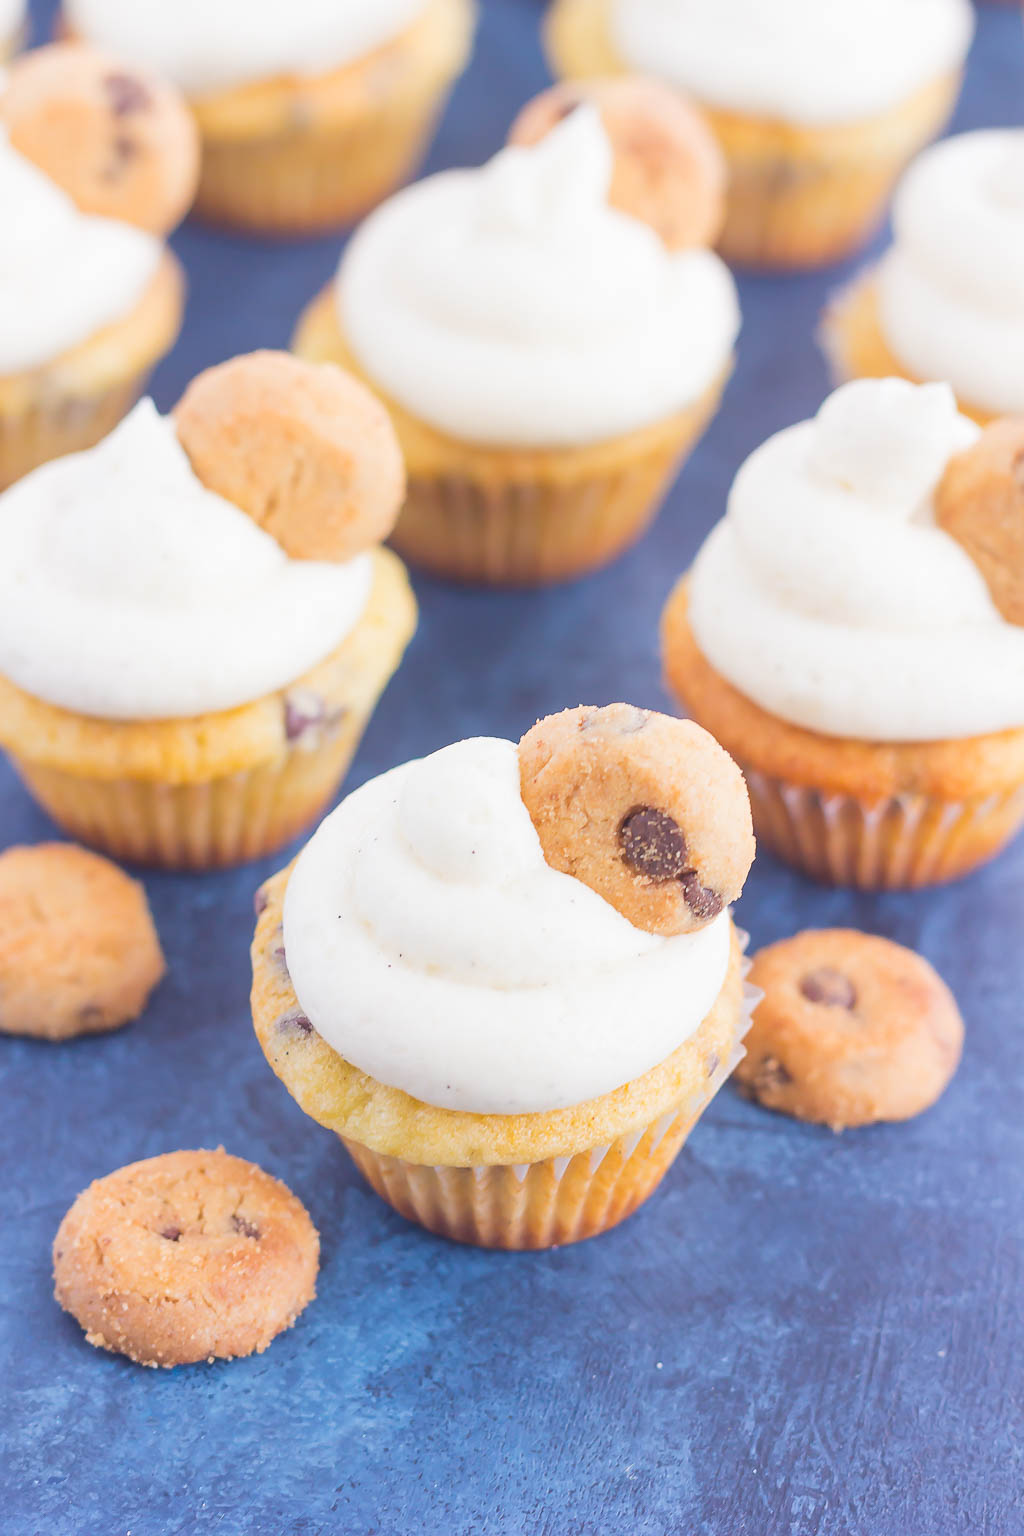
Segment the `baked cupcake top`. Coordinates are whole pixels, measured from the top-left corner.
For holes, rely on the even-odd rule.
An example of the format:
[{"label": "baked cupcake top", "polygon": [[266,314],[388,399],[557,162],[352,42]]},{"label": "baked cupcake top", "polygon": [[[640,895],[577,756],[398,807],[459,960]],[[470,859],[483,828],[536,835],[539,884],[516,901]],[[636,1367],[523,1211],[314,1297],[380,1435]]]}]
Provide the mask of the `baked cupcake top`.
[{"label": "baked cupcake top", "polygon": [[[343,1058],[379,1081],[438,1108],[502,1115],[548,1111],[603,1094],[653,1068],[695,1032],[722,989],[730,963],[729,911],[720,905],[694,928],[667,937],[636,926],[590,884],[598,859],[620,863],[628,846],[620,841],[600,851],[572,831],[569,838],[587,862],[579,879],[548,862],[565,829],[564,821],[547,819],[543,844],[524,797],[521,775],[533,778],[538,762],[506,740],[481,738],[464,741],[375,778],[353,793],[325,820],[292,868],[284,903],[283,953],[303,1017]],[[737,769],[706,733],[688,725],[709,747],[702,780],[706,792],[722,791],[715,807],[688,801],[691,836],[699,842],[698,820],[705,817],[717,832],[737,826],[744,853],[739,884],[750,863],[749,807]],[[582,772],[559,762],[556,774]],[[629,710],[641,722],[660,719]],[[626,818],[616,801],[616,826]]]},{"label": "baked cupcake top", "polygon": [[694,403],[726,369],[740,321],[735,288],[725,265],[707,249],[670,252],[650,227],[609,205],[614,154],[596,109],[585,104],[533,147],[509,146],[481,169],[442,172],[400,192],[369,216],[346,249],[335,286],[340,323],[353,352],[369,377],[410,412],[456,438],[492,445],[535,448],[585,445],[648,426]]},{"label": "baked cupcake top", "polygon": [[918,378],[948,380],[963,403],[998,415],[1024,411],[1024,130],[987,130],[951,137],[922,154],[905,175],[897,191],[893,209],[894,244],[879,266],[878,285],[881,324],[886,337],[901,362]]},{"label": "baked cupcake top", "polygon": [[[180,718],[232,708],[284,687],[331,653],[360,620],[372,585],[372,567],[367,553],[383,527],[376,507],[368,507],[362,545],[349,529],[344,558],[293,559],[257,519],[262,506],[281,503],[272,490],[293,471],[297,485],[317,483],[317,464],[332,451],[315,419],[288,421],[287,436],[278,436],[271,408],[266,408],[267,457],[251,459],[246,508],[205,485],[191,465],[172,417],[161,417],[146,399],[97,447],[44,465],[0,495],[0,672],[26,692],[58,707],[110,720]],[[358,400],[337,435],[351,426],[373,464],[390,447],[400,471],[381,470],[393,520],[401,495],[400,458],[383,408],[362,388],[335,369],[320,370],[283,356],[280,363],[289,376],[297,369]],[[236,360],[243,378],[263,375],[269,353]],[[233,446],[224,433],[219,464],[229,470]],[[235,416],[237,451],[250,457]],[[239,389],[220,408],[227,414]]]},{"label": "baked cupcake top", "polygon": [[632,68],[668,79],[708,105],[741,113],[815,125],[851,121],[883,111],[930,81],[962,67],[973,32],[973,12],[968,0],[713,0],[610,0],[613,45]]},{"label": "baked cupcake top", "polygon": [[426,0],[250,0],[114,0],[65,0],[64,11],[73,32],[96,43],[115,48],[127,58],[152,67],[177,83],[192,96],[253,82],[291,75],[320,75],[359,58],[396,36],[425,6]]},{"label": "baked cupcake top", "polygon": [[935,521],[935,496],[951,461],[978,441],[978,427],[958,413],[948,385],[915,386],[901,380],[864,380],[845,385],[827,399],[816,417],[774,435],[744,463],[733,485],[726,515],[707,538],[691,572],[689,616],[697,644],[715,669],[762,708],[794,724],[829,735],[888,742],[942,740],[995,732],[1024,725],[1024,628],[1002,618],[980,568],[958,541]]}]

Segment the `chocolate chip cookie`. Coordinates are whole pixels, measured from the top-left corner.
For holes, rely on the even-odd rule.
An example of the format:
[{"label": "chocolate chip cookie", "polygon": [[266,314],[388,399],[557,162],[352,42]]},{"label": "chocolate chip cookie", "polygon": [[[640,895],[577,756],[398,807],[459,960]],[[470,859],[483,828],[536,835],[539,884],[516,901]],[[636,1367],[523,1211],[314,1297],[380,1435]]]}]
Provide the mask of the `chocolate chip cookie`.
[{"label": "chocolate chip cookie", "polygon": [[10,847],[0,857],[0,1031],[55,1040],[114,1029],[139,1015],[166,967],[143,887],[106,859],[68,843]]},{"label": "chocolate chip cookie", "polygon": [[89,1344],[125,1355],[139,1364],[164,1367],[261,1352],[314,1298],[320,1239],[304,1207],[285,1185],[251,1163],[218,1151],[178,1151],[128,1165],[92,1183],[76,1200],[60,1224],[53,1250],[56,1300],[83,1326]]},{"label": "chocolate chip cookie", "polygon": [[583,707],[541,720],[519,742],[521,790],[549,865],[588,884],[637,927],[666,936],[701,928],[738,897],[755,853],[749,802],[741,771],[713,737],[691,722],[616,703],[603,708]]},{"label": "chocolate chip cookie", "polygon": [[735,1080],[764,1106],[838,1129],[911,1118],[932,1105],[948,1085],[960,1060],[964,1031],[957,1005],[947,986],[922,956],[889,940],[849,929],[809,930],[761,950],[754,958],[748,981],[765,991],[746,1039],[746,1055],[735,1071]]},{"label": "chocolate chip cookie", "polygon": [[935,494],[935,516],[937,524],[959,542],[983,575],[998,611],[1011,623],[1024,625],[1024,417],[992,422],[971,447],[952,458]]}]

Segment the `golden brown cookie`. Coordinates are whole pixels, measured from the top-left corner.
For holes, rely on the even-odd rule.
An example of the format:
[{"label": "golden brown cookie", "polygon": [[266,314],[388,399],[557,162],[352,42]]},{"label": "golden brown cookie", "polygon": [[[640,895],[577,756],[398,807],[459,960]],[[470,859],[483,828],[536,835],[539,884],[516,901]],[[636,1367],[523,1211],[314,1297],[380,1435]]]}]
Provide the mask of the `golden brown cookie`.
[{"label": "golden brown cookie", "polygon": [[748,981],[764,991],[745,1042],[747,1054],[736,1069],[735,1079],[764,1106],[840,1130],[847,1127],[912,1118],[935,1102],[951,1080],[960,1059],[964,1030],[957,1004],[945,983],[921,955],[886,939],[847,929],[808,930],[756,953]]},{"label": "golden brown cookie", "polygon": [[610,199],[612,206],[650,225],[671,250],[712,245],[721,227],[725,210],[726,164],[716,139],[702,115],[679,94],[659,82],[636,75],[565,82],[553,86],[528,102],[514,121],[508,142],[527,146],[536,142],[584,101],[596,105],[615,153]]},{"label": "golden brown cookie", "polygon": [[199,173],[199,142],[194,120],[179,92],[158,77],[81,43],[60,43],[25,53],[11,68],[0,98],[0,120],[7,129],[13,146],[54,180],[84,212],[117,219],[163,235],[179,224],[194,199]]},{"label": "golden brown cookie", "polygon": [[993,421],[971,447],[957,455],[949,463],[935,495],[935,521],[960,544],[980,570],[1001,615],[1011,623],[1024,625],[1024,417]]},{"label": "golden brown cookie", "polygon": [[319,1256],[319,1237],[303,1205],[283,1184],[253,1164],[220,1150],[178,1151],[128,1165],[94,1182],[77,1198],[59,1226],[53,1249],[56,1301],[83,1326],[88,1342],[148,1366],[168,1366],[263,1352],[277,1334],[290,1326],[314,1295]]},{"label": "golden brown cookie", "polygon": [[277,540],[287,554],[296,559],[345,561],[386,538],[394,525],[405,491],[404,465],[398,442],[385,407],[354,377],[332,364],[310,364],[283,352],[262,351],[237,357],[203,372],[190,384],[174,412],[179,437],[202,484],[236,504]]},{"label": "golden brown cookie", "polygon": [[143,887],[106,859],[68,843],[10,847],[0,855],[0,1031],[55,1040],[117,1028],[140,1014],[151,991],[164,974],[165,964]]},{"label": "golden brown cookie", "polygon": [[741,771],[713,738],[696,724],[618,703],[602,708],[583,707],[541,720],[521,739],[519,750],[522,797],[536,827],[547,863],[591,887],[637,927],[667,936],[701,928],[738,897],[755,853],[749,802]]}]

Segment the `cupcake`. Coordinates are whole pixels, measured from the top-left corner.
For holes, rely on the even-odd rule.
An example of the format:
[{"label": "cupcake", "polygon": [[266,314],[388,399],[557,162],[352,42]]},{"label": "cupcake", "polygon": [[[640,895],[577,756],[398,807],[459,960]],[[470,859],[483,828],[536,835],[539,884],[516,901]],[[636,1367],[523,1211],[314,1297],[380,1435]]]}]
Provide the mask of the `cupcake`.
[{"label": "cupcake", "polygon": [[577,709],[541,722],[518,745],[491,737],[463,741],[369,781],[328,816],[296,861],[261,888],[252,957],[254,1027],[271,1066],[307,1113],[337,1134],[376,1191],[407,1218],[449,1238],[500,1248],[537,1248],[593,1236],[627,1217],[656,1187],[698,1117],[740,1055],[752,1000],[744,991],[741,946],[727,904],[738,895],[754,852],[747,798],[737,767],[707,734],[691,724],[616,704],[604,709]]},{"label": "cupcake", "polygon": [[669,599],[663,621],[664,663],[671,692],[736,756],[745,772],[759,841],[795,866],[822,880],[868,888],[922,886],[958,877],[998,853],[1024,820],[1024,542],[1024,495],[1014,473],[1024,449],[1020,422],[983,433],[958,411],[948,385],[915,386],[897,379],[855,381],[836,391],[813,418],[773,436],[746,461],[735,480],[726,513]]},{"label": "cupcake", "polygon": [[651,226],[609,205],[615,154],[595,106],[583,105],[534,146],[512,145],[481,169],[438,174],[396,195],[362,225],[347,248],[335,282],[304,313],[293,345],[301,357],[350,366],[386,401],[405,455],[410,487],[392,542],[412,561],[439,575],[470,581],[529,584],[565,579],[605,564],[638,537],[715,408],[728,373],[739,320],[735,287],[722,261],[705,249],[670,250]]},{"label": "cupcake", "polygon": [[12,57],[21,45],[26,31],[26,17],[27,7],[26,0],[0,0],[0,63]]},{"label": "cupcake", "polygon": [[833,303],[826,315],[821,339],[838,378],[900,376],[916,382],[943,381],[952,384],[961,410],[983,425],[999,416],[1024,413],[1024,196],[1021,191],[1024,168],[1024,130],[987,130],[951,137],[922,155],[909,170],[897,190],[893,211],[894,243],[879,263],[860,275]]},{"label": "cupcake", "polygon": [[728,260],[762,267],[803,268],[827,264],[848,255],[868,239],[880,221],[894,181],[912,156],[940,130],[954,106],[974,24],[969,0],[703,0],[553,0],[546,23],[546,46],[556,74],[575,79],[633,70],[654,75],[687,94],[706,111],[731,170],[728,211],[718,248]]},{"label": "cupcake", "polygon": [[35,799],[69,835],[121,858],[169,867],[202,869],[256,858],[297,836],[333,797],[377,699],[399,661],[415,625],[415,603],[399,560],[379,548],[402,499],[401,457],[384,409],[358,383],[335,369],[315,369],[283,354],[262,353],[223,364],[194,380],[173,417],[161,417],[147,399],[99,446],[37,469],[0,498],[0,742]]},{"label": "cupcake", "polygon": [[178,93],[147,73],[130,71],[114,57],[75,45],[55,45],[19,58],[0,82],[0,374],[0,489],[49,459],[93,445],[116,424],[138,397],[154,364],[171,348],[181,328],[184,275],[163,240],[191,203],[197,177],[198,149],[192,121]]},{"label": "cupcake", "polygon": [[474,23],[474,0],[226,0],[172,6],[165,0],[64,0],[64,22],[73,34],[112,48],[174,80],[189,97],[202,140],[202,170],[196,209],[206,219],[248,230],[285,234],[310,232],[358,218],[410,174],[424,152],[451,87],[468,60]]}]

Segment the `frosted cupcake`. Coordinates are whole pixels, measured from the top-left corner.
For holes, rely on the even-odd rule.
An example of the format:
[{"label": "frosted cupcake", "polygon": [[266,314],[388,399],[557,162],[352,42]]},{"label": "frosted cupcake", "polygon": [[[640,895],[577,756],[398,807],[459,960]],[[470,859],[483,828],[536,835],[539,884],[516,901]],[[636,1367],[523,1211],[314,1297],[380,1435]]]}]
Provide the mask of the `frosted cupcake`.
[{"label": "frosted cupcake", "polygon": [[880,221],[894,181],[911,157],[940,130],[953,108],[974,25],[969,0],[665,0],[554,0],[546,22],[546,45],[556,74],[574,79],[633,70],[658,76],[687,94],[707,112],[731,169],[728,214],[718,247],[729,260],[766,267],[812,267],[841,259],[864,242]]},{"label": "frosted cupcake", "polygon": [[983,424],[1000,416],[1024,412],[1024,130],[988,130],[952,137],[924,153],[909,170],[897,192],[893,212],[894,243],[878,264],[861,275],[835,302],[824,319],[823,342],[838,378],[897,375],[916,381],[948,381],[954,388],[961,411]]},{"label": "frosted cupcake", "polygon": [[595,108],[583,105],[534,147],[510,146],[483,168],[436,175],[396,195],[360,227],[345,253],[336,280],[303,315],[293,344],[301,357],[351,366],[386,401],[405,454],[410,488],[393,542],[411,560],[439,574],[475,581],[532,583],[564,579],[604,564],[637,538],[717,405],[730,365],[740,317],[733,282],[721,260],[705,249],[670,251],[650,226],[609,206],[613,151]]},{"label": "frosted cupcake", "polygon": [[410,174],[424,151],[452,86],[470,52],[474,18],[473,0],[211,0],[64,0],[64,19],[72,33],[114,49],[174,80],[189,97],[202,138],[203,164],[196,209],[207,219],[252,230],[294,234],[328,227],[359,217]]},{"label": "frosted cupcake", "polygon": [[8,59],[16,52],[23,41],[26,29],[26,15],[27,9],[26,0],[0,0],[0,63]]},{"label": "frosted cupcake", "polygon": [[170,867],[206,868],[256,858],[299,834],[333,796],[379,695],[399,661],[415,624],[415,606],[401,563],[376,545],[389,529],[403,494],[401,458],[385,412],[362,387],[339,371],[312,369],[283,354],[263,353],[222,365],[197,378],[170,419],[145,399],[100,446],[37,469],[0,498],[0,740],[31,793],[69,835],[120,857]]},{"label": "frosted cupcake", "polygon": [[180,329],[184,294],[183,273],[163,241],[192,201],[199,156],[193,125],[178,93],[145,72],[130,71],[114,57],[70,44],[26,53],[0,82],[0,489],[47,459],[93,445],[117,422],[139,395],[154,364],[171,347]]},{"label": "frosted cupcake", "polygon": [[519,746],[490,737],[464,741],[372,780],[341,803],[292,865],[262,887],[253,951],[255,1028],[270,1064],[306,1112],[338,1135],[376,1191],[406,1217],[450,1238],[500,1248],[538,1248],[592,1236],[628,1216],[655,1189],[695,1121],[739,1056],[749,1017],[740,945],[727,908],[742,886],[753,851],[746,794],[737,768],[708,736],[693,725],[619,705],[542,720]]},{"label": "frosted cupcake", "polygon": [[1024,498],[1012,471],[1024,444],[994,446],[957,409],[949,387],[888,380],[849,383],[827,400],[816,417],[771,437],[739,470],[723,518],[670,598],[663,619],[664,668],[673,694],[736,756],[745,772],[760,842],[818,879],[871,888],[926,885],[960,876],[998,852],[1024,821],[1024,609],[1006,605],[1000,588],[1024,568],[1024,551],[1009,549],[992,570],[983,550],[999,547],[1000,527],[1024,527]]}]

